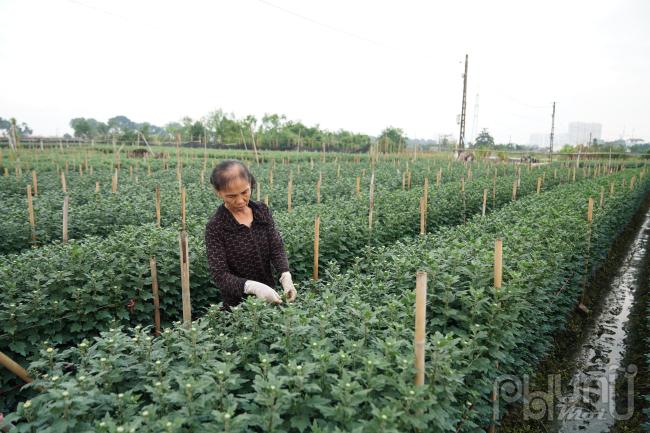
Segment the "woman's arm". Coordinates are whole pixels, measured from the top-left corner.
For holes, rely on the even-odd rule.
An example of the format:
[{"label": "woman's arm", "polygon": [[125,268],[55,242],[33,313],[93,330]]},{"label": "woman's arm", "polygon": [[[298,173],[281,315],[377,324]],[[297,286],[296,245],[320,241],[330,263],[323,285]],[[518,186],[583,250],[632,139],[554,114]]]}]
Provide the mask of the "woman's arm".
[{"label": "woman's arm", "polygon": [[209,270],[215,283],[221,291],[222,295],[232,298],[239,298],[243,297],[246,280],[231,273],[227,265],[225,250],[223,243],[218,237],[212,224],[209,223],[206,227],[205,240]]}]

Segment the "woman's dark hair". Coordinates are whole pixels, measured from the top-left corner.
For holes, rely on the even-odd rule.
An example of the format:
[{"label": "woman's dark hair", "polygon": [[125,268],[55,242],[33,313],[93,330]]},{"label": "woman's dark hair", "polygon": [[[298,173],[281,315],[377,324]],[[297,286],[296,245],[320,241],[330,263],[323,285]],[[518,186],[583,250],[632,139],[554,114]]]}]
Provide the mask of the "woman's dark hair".
[{"label": "woman's dark hair", "polygon": [[[256,180],[250,172],[247,166],[238,160],[228,159],[219,163],[213,170],[210,177],[210,182],[217,191],[224,189],[231,182],[236,178],[240,178],[249,182],[251,187],[251,192],[256,187]],[[234,167],[234,170],[230,170]]]}]

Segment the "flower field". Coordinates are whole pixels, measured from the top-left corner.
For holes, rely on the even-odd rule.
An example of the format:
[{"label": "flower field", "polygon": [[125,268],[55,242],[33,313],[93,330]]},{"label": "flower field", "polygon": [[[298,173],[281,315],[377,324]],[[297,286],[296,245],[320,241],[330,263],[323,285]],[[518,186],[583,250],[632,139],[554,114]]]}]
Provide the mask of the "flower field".
[{"label": "flower field", "polygon": [[[6,154],[0,158],[0,196],[5,214],[0,223],[0,288],[0,351],[25,367],[34,381],[26,386],[6,369],[0,370],[0,410],[18,432],[215,432],[483,432],[492,422],[491,384],[498,375],[531,373],[553,346],[553,334],[561,330],[580,299],[584,281],[606,260],[609,248],[650,191],[646,168],[641,164],[610,165],[605,161],[534,166],[482,162],[464,163],[423,155],[342,155],[265,153],[258,164],[250,154],[172,151],[160,158],[133,158],[103,148],[25,153],[19,161]],[[296,303],[271,307],[251,298],[228,314],[219,310],[219,295],[208,271],[203,235],[206,222],[220,203],[208,184],[211,167],[225,156],[245,159],[259,183],[252,197],[269,203],[285,244],[298,295]],[[425,384],[414,384],[415,274],[427,271]],[[192,324],[182,324],[179,230],[188,232]],[[163,332],[154,336],[150,258],[156,257]],[[494,287],[494,251],[496,239],[503,241],[503,285]],[[313,280],[315,217],[320,217],[318,262],[319,278]],[[67,196],[68,240],[62,241],[63,202]],[[29,224],[27,185],[33,192],[34,225]],[[589,198],[594,202],[592,222],[587,219]],[[160,191],[160,225],[156,209],[156,190]]]}]

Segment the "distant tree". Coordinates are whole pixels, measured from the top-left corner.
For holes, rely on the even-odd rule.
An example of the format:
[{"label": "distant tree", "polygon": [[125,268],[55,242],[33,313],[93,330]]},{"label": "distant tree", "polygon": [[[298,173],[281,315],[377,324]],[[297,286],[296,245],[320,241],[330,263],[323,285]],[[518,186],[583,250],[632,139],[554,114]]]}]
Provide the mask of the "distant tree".
[{"label": "distant tree", "polygon": [[404,146],[408,139],[401,128],[397,128],[390,126],[385,128],[377,139],[377,142],[381,151],[386,152],[396,152],[400,150]]},{"label": "distant tree", "polygon": [[204,136],[206,131],[203,125],[200,121],[196,120],[192,125],[190,129],[190,139],[194,141],[199,139]]},{"label": "distant tree", "polygon": [[87,138],[91,136],[91,127],[88,121],[84,118],[74,118],[70,120],[69,125],[74,131],[74,137],[81,138]]},{"label": "distant tree", "polygon": [[0,130],[4,135],[8,135],[10,133],[13,121],[16,125],[16,132],[19,137],[32,135],[33,131],[27,124],[23,122],[19,124],[13,119],[4,119],[0,116]]},{"label": "distant tree", "polygon": [[495,143],[494,142],[494,138],[488,133],[487,129],[483,129],[480,134],[476,137],[475,143],[475,147],[493,147]]}]

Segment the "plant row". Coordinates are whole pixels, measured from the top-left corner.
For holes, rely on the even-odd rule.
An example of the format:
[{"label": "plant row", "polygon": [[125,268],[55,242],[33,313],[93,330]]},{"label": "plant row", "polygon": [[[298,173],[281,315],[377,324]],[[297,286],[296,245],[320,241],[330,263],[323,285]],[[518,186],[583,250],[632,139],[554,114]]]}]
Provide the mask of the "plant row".
[{"label": "plant row", "polygon": [[[179,326],[167,328],[160,338],[151,339],[149,329],[113,327],[94,340],[61,349],[43,344],[39,359],[31,364],[34,396],[7,418],[18,425],[16,431],[185,432],[204,431],[335,432],[478,431],[488,426],[492,416],[490,396],[494,379],[500,375],[528,373],[552,346],[552,335],[562,327],[579,299],[583,280],[603,261],[609,247],[650,190],[647,176],[632,189],[619,190],[595,209],[593,223],[587,223],[587,198],[596,197],[608,182],[621,180],[630,173],[621,174],[565,185],[543,194],[519,200],[484,218],[475,217],[465,225],[442,229],[438,233],[371,249],[345,273],[332,266],[326,280],[301,293],[298,303],[275,307],[250,299],[230,314],[213,307],[189,329]],[[414,277],[417,270],[428,271],[426,385],[415,387],[412,357]],[[504,240],[504,284],[499,290],[493,287],[493,251],[496,238]],[[586,274],[584,262],[588,250],[590,259]]]},{"label": "plant row", "polygon": [[[0,283],[4,288],[5,301],[0,307],[0,348],[21,363],[39,350],[43,340],[58,344],[72,344],[108,328],[115,322],[127,325],[151,323],[152,311],[150,284],[149,257],[157,257],[163,322],[170,322],[181,317],[181,295],[179,271],[178,234],[177,228],[156,228],[152,223],[139,226],[129,226],[103,239],[91,238],[66,244],[56,243],[15,256],[0,257]],[[419,234],[419,201],[422,190],[376,194],[373,229],[369,231],[367,202],[360,200],[342,201],[333,207],[325,204],[299,207],[290,212],[276,212],[274,218],[283,236],[295,281],[305,281],[313,274],[313,257],[314,219],[317,214],[321,216],[319,256],[319,265],[322,269],[332,259],[344,267],[352,263],[364,246],[388,244],[406,236]],[[428,231],[462,223],[473,215],[481,212],[483,191],[493,187],[492,179],[476,179],[465,184],[465,194],[460,193],[460,183],[450,183],[430,192],[427,217]],[[197,316],[210,304],[219,302],[218,291],[211,281],[206,261],[203,233],[207,216],[188,217],[192,303]],[[516,177],[498,177],[493,201],[488,199],[488,210],[494,210],[511,201],[511,189]],[[536,191],[536,179],[523,176],[521,180],[521,195],[528,195]],[[2,382],[5,388],[11,377],[4,371]]]}]

